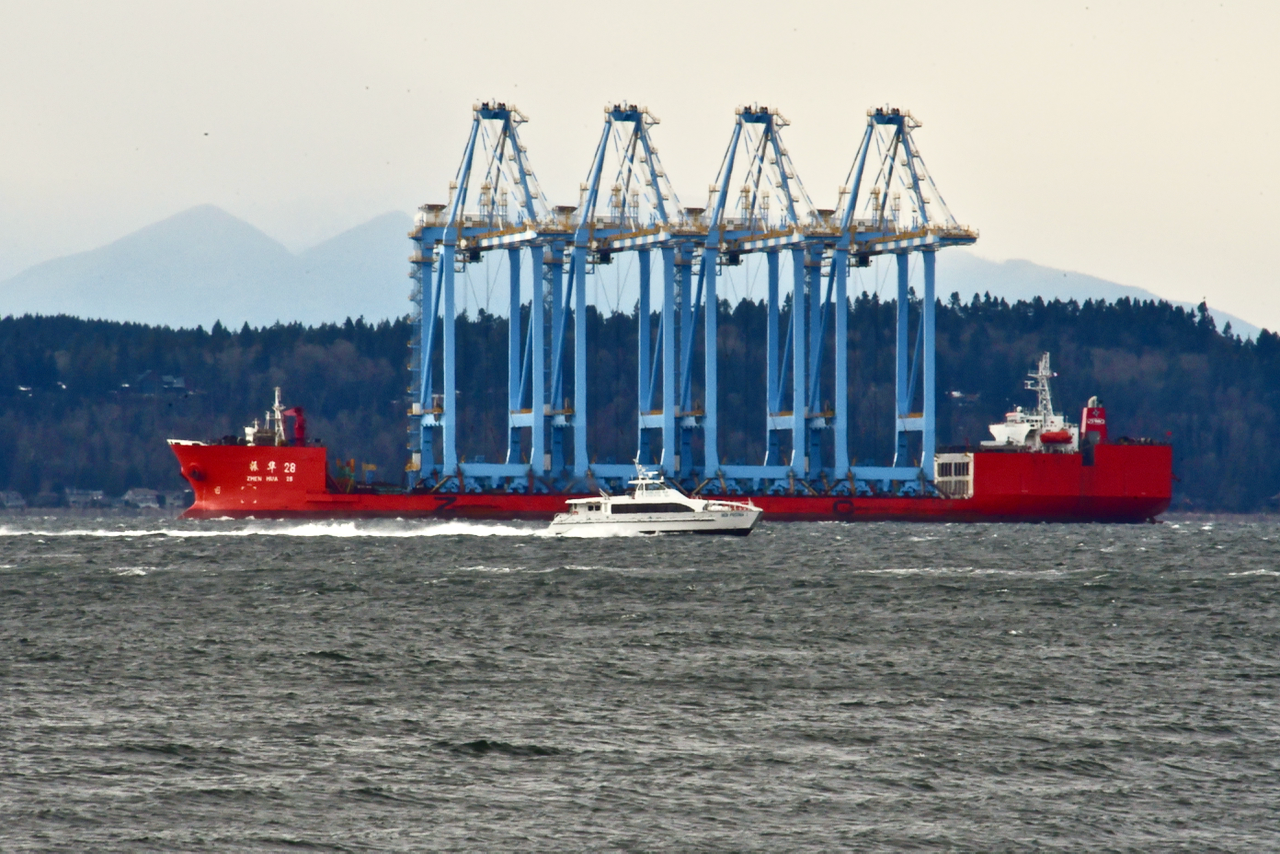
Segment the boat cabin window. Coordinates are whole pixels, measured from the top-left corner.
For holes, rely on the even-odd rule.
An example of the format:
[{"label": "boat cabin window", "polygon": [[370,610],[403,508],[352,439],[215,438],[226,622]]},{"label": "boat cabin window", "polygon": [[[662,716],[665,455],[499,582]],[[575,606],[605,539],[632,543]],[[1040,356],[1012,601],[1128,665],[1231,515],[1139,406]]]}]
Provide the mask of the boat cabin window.
[{"label": "boat cabin window", "polygon": [[639,514],[662,513],[675,513],[694,512],[694,508],[681,504],[652,502],[654,503],[630,504],[613,504],[612,509],[612,514]]}]

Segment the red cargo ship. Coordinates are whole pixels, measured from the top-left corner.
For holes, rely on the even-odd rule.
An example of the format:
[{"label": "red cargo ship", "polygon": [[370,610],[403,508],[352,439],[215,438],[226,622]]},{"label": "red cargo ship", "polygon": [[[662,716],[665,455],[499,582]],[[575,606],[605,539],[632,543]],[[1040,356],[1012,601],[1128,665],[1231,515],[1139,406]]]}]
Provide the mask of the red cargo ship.
[{"label": "red cargo ship", "polygon": [[[1078,425],[1053,412],[1048,386],[1048,354],[1028,387],[1039,391],[1036,411],[1016,409],[990,428],[994,438],[977,449],[949,449],[935,455],[933,486],[925,485],[920,495],[880,494],[842,482],[828,494],[818,494],[798,483],[793,494],[749,494],[767,521],[844,521],[1029,522],[1139,522],[1152,520],[1170,506],[1172,482],[1172,449],[1168,444],[1144,440],[1108,440],[1105,410],[1091,398]],[[353,465],[330,475],[326,447],[307,443],[302,411],[281,407],[278,389],[276,403],[265,424],[246,427],[244,437],[228,437],[216,444],[184,440],[168,440],[196,497],[185,518],[248,517],[366,518],[373,517],[549,520],[572,499],[587,497],[586,492],[550,493],[506,491],[456,492],[407,491],[358,482]],[[285,418],[295,417],[293,442],[286,438]]]}]

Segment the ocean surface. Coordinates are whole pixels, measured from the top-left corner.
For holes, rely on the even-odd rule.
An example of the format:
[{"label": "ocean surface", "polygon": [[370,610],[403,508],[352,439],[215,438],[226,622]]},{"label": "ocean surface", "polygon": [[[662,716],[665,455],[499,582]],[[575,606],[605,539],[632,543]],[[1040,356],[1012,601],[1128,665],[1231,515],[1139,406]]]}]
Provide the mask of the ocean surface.
[{"label": "ocean surface", "polygon": [[1143,526],[831,524],[762,524],[750,538],[549,539],[537,525],[397,522],[194,522],[0,516],[0,851],[399,850],[962,850],[1280,850],[1280,522],[1184,520]]}]

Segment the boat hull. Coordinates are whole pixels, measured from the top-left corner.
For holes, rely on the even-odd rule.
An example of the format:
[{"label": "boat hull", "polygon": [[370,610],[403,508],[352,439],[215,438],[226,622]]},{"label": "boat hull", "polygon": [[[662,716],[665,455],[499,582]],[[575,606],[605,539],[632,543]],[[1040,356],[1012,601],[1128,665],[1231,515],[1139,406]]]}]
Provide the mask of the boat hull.
[{"label": "boat hull", "polygon": [[742,508],[705,510],[689,513],[667,513],[614,515],[570,513],[557,515],[548,529],[551,534],[574,537],[646,535],[711,535],[748,536],[761,515],[761,510]]},{"label": "boat hull", "polygon": [[713,519],[707,521],[663,518],[646,521],[609,522],[553,524],[547,529],[551,534],[572,537],[595,537],[641,535],[703,535],[746,536],[750,534],[754,523],[731,525],[715,524]]},{"label": "boat hull", "polygon": [[[974,452],[973,497],[961,498],[793,494],[748,496],[769,521],[1063,522],[1141,522],[1153,519],[1170,506],[1172,479],[1172,449],[1166,444],[1107,444],[1093,447],[1091,465],[1081,453]],[[567,509],[567,501],[587,494],[486,492],[476,493],[380,493],[343,489],[327,478],[327,452],[321,447],[212,445],[171,441],[172,448],[196,496],[193,505],[183,514],[185,518],[417,518],[548,521]]]}]

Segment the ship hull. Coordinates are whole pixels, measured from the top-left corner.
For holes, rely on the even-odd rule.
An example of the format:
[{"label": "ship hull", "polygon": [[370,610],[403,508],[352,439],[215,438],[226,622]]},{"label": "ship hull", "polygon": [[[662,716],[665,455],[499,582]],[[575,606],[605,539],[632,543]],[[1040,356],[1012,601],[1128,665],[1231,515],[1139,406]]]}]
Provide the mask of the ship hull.
[{"label": "ship hull", "polygon": [[[1079,453],[974,452],[973,495],[967,498],[816,495],[749,495],[768,521],[1056,522],[1141,522],[1153,519],[1170,506],[1172,479],[1172,449],[1164,444],[1103,444],[1092,449],[1092,460]],[[196,497],[184,518],[421,518],[495,520],[548,520],[567,509],[566,502],[586,494],[486,492],[479,493],[397,492],[381,494],[335,483],[327,475],[327,456],[323,447],[212,445],[175,441],[170,444]]]}]

